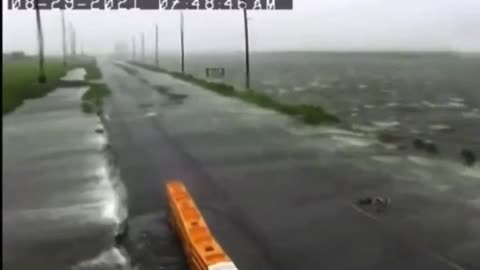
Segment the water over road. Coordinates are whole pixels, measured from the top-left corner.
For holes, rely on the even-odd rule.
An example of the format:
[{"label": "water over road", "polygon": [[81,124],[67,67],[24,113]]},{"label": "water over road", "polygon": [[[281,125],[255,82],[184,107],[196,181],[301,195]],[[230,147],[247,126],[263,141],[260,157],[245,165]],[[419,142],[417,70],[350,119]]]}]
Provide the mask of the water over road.
[{"label": "water over road", "polygon": [[[180,179],[185,182],[219,241],[240,269],[480,269],[477,251],[480,247],[479,167],[467,168],[458,162],[425,158],[408,152],[398,153],[362,134],[330,127],[310,128],[281,115],[227,97],[223,97],[187,83],[176,80],[168,76],[132,67],[126,71],[108,60],[100,63],[104,78],[114,93],[107,107],[107,127],[118,164],[129,195],[129,203],[132,255],[143,270],[164,267],[175,270],[184,267],[179,248],[165,223],[166,206],[164,184],[168,179]],[[392,205],[388,212],[380,215],[354,207],[351,203],[363,195],[382,195],[391,197]]]}]

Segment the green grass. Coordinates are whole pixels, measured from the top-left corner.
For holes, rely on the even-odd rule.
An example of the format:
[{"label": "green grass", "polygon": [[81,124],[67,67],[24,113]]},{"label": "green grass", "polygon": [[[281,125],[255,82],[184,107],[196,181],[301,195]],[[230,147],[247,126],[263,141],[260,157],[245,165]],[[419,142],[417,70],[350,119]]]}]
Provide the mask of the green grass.
[{"label": "green grass", "polygon": [[77,59],[74,63],[69,63],[69,69],[80,68],[84,68],[87,74],[85,78],[85,80],[94,80],[101,79],[101,72],[99,68],[98,67],[96,59],[92,57],[85,56],[85,57]]},{"label": "green grass", "polygon": [[108,97],[111,93],[107,85],[103,84],[99,84],[91,83],[89,90],[86,91],[82,97],[82,111],[88,114],[91,113],[103,113],[103,106],[104,98]]},{"label": "green grass", "polygon": [[79,63],[76,64],[77,67],[80,67],[85,69],[87,73],[86,77],[84,78],[87,80],[96,80],[101,78],[101,72],[99,68],[98,67],[97,62],[95,58],[88,58],[83,61]]},{"label": "green grass", "polygon": [[277,101],[272,97],[254,90],[249,90],[239,91],[230,85],[222,83],[211,82],[197,78],[191,75],[177,72],[172,72],[158,67],[136,62],[129,62],[131,64],[150,70],[169,74],[174,77],[194,84],[222,95],[238,98],[246,102],[250,103],[288,115],[298,118],[307,124],[314,125],[325,123],[336,123],[340,122],[337,117],[327,112],[322,108],[318,106],[308,105],[295,105],[287,104]]},{"label": "green grass", "polygon": [[45,72],[47,76],[47,83],[43,84],[37,83],[38,67],[36,59],[25,59],[13,61],[7,61],[3,62],[2,81],[2,113],[5,114],[12,111],[22,104],[25,99],[42,97],[54,88],[59,82],[61,77],[65,75],[65,71],[61,59],[51,59],[47,59],[45,65]]},{"label": "green grass", "polygon": [[45,71],[47,78],[47,83],[41,84],[37,83],[38,69],[38,59],[32,58],[3,62],[2,83],[2,111],[3,115],[7,114],[13,111],[22,104],[24,100],[43,97],[58,86],[66,86],[64,87],[86,85],[86,82],[81,81],[61,82],[61,78],[65,75],[68,70],[81,67],[85,69],[87,73],[86,80],[92,80],[101,78],[101,73],[97,65],[95,58],[87,57],[78,60],[74,63],[70,63],[65,70],[61,58],[47,58],[45,64]]}]

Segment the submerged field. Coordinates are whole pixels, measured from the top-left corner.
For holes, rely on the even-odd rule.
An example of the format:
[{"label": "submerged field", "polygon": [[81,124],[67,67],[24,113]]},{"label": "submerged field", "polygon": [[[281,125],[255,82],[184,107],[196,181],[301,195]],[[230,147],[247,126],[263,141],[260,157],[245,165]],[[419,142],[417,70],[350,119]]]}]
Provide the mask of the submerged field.
[{"label": "submerged field", "polygon": [[[402,149],[410,147],[415,137],[433,141],[440,147],[439,156],[458,158],[458,154],[464,147],[480,153],[480,141],[475,134],[480,134],[480,78],[477,73],[480,68],[480,57],[474,54],[432,53],[366,53],[273,52],[269,53],[252,53],[251,58],[251,68],[252,88],[287,103],[296,104],[309,104],[323,107],[337,116],[353,130],[382,138]],[[186,55],[186,72],[205,79],[205,67],[224,67],[226,72],[225,77],[221,82],[232,84],[241,89],[244,85],[244,63],[243,54],[196,54]],[[163,55],[160,59],[160,66],[172,70],[179,70],[179,57]]]}]

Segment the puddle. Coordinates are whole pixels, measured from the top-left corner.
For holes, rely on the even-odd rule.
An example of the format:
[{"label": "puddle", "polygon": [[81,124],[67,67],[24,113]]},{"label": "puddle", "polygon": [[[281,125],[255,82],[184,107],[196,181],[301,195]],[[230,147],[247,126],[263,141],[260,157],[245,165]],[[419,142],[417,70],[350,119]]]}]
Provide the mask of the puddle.
[{"label": "puddle", "polygon": [[87,74],[84,68],[77,68],[67,72],[67,74],[63,77],[60,79],[63,81],[69,82],[76,81],[85,81],[85,78]]}]

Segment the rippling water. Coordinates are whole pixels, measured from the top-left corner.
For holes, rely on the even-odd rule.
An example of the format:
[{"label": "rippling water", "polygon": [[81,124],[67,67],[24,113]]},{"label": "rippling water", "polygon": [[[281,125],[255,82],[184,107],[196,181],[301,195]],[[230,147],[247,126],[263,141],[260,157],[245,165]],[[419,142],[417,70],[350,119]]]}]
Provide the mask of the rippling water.
[{"label": "rippling water", "polygon": [[[441,157],[456,160],[460,159],[459,152],[465,148],[480,154],[480,78],[477,73],[480,68],[480,58],[478,54],[428,53],[338,53],[314,52],[287,52],[251,54],[251,71],[252,87],[286,102],[293,103],[320,105],[339,116],[346,126],[362,133],[373,134],[386,132],[397,136],[395,144],[410,147],[414,138],[420,138],[434,141],[438,146]],[[241,88],[244,84],[244,61],[241,53],[219,55],[193,54],[189,58],[185,71],[205,78],[205,67],[224,67],[226,71],[225,81]],[[163,56],[161,65],[174,70],[179,68],[177,57]]]},{"label": "rippling water", "polygon": [[97,133],[96,129],[103,127],[97,116],[85,116],[80,109],[80,99],[86,88],[79,88],[60,88],[44,98],[28,101],[15,112],[3,118],[3,222],[3,266],[7,269],[38,269],[39,265],[47,269],[116,269],[127,267],[128,261],[119,250],[112,247],[115,234],[128,215],[125,204],[126,194],[109,153],[104,149],[109,137],[104,133]]}]

